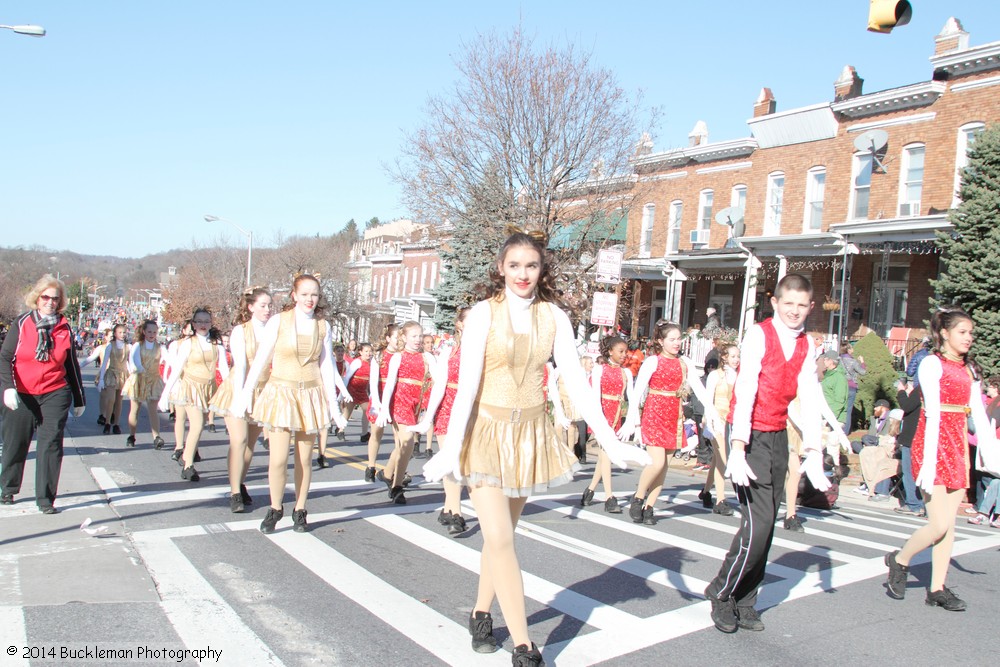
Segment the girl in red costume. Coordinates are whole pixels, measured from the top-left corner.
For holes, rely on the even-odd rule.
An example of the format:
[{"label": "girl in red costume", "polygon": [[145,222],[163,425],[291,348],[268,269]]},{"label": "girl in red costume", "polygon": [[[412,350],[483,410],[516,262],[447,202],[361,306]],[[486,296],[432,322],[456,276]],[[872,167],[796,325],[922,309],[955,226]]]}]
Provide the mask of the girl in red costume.
[{"label": "girl in red costume", "polygon": [[376,347],[370,366],[369,385],[369,391],[370,401],[366,416],[372,426],[367,440],[368,444],[368,463],[365,473],[365,482],[373,482],[376,478],[376,463],[381,441],[385,428],[376,424],[377,418],[381,404],[381,396],[384,388],[391,356],[399,350],[398,339],[398,324],[387,324],[383,332],[381,344]]},{"label": "girl in red costume", "polygon": [[343,405],[343,416],[345,421],[349,421],[356,407],[360,407],[362,412],[361,427],[361,442],[365,442],[370,436],[370,424],[365,416],[368,410],[371,366],[371,361],[373,350],[371,344],[363,343],[357,349],[358,356],[352,359],[344,375],[344,382],[351,400]]}]

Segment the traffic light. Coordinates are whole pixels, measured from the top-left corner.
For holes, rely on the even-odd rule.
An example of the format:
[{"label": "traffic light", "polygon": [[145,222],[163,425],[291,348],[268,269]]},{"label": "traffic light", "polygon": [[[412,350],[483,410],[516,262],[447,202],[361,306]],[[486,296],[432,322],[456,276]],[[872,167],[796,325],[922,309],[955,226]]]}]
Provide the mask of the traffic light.
[{"label": "traffic light", "polygon": [[911,3],[906,0],[870,0],[868,24],[868,31],[889,34],[893,28],[909,23],[912,15]]}]

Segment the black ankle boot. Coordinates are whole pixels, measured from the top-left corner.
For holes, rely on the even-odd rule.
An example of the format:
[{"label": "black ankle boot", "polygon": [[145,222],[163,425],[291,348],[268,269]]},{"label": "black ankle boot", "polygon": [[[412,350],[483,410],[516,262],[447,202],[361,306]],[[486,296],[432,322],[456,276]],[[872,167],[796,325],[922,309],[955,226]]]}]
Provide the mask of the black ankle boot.
[{"label": "black ankle boot", "polygon": [[512,663],[513,667],[544,667],[545,664],[539,651],[533,642],[530,646],[523,644],[515,647],[512,657]]},{"label": "black ankle boot", "polygon": [[657,525],[657,520],[655,517],[654,508],[650,507],[645,507],[642,511],[642,523],[646,525]]},{"label": "black ankle boot", "polygon": [[583,492],[580,502],[580,506],[588,506],[593,504],[594,491],[588,488]]},{"label": "black ankle boot", "polygon": [[629,515],[633,522],[638,523],[642,523],[643,519],[643,512],[644,498],[640,498],[636,496],[633,496],[629,509]]},{"label": "black ankle boot", "polygon": [[306,519],[307,515],[307,509],[302,509],[300,510],[293,510],[292,516],[293,518],[293,530],[296,532],[305,532],[309,531]]},{"label": "black ankle boot", "polygon": [[274,532],[277,522],[283,518],[283,508],[277,510],[272,507],[269,507],[266,515],[260,526],[260,531],[265,534],[269,534]]},{"label": "black ankle boot", "polygon": [[475,652],[482,653],[492,653],[498,650],[499,646],[497,641],[493,634],[493,621],[490,612],[474,612],[469,619],[469,631],[472,638],[472,647]]}]

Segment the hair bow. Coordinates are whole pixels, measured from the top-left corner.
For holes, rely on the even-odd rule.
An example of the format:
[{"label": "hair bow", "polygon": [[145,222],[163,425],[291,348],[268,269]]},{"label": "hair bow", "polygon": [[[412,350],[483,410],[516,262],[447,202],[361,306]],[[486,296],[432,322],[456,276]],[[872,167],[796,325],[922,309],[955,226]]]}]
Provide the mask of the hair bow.
[{"label": "hair bow", "polygon": [[526,229],[511,223],[507,223],[505,227],[505,233],[509,236],[516,234],[523,234],[528,236],[533,240],[543,246],[547,245],[548,237],[546,233],[540,230],[534,229]]}]

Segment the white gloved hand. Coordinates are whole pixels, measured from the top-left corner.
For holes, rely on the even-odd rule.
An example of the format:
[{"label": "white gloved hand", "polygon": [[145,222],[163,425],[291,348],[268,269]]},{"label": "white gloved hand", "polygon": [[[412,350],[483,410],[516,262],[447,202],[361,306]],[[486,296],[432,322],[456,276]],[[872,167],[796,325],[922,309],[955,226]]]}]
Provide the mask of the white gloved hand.
[{"label": "white gloved hand", "polygon": [[448,476],[457,481],[461,480],[461,467],[460,463],[461,447],[449,446],[441,449],[423,466],[423,475],[425,479],[430,482],[437,482]]},{"label": "white gloved hand", "polygon": [[104,390],[105,388],[105,383],[103,379],[100,379],[98,383],[97,388],[99,392]]},{"label": "white gloved hand", "polygon": [[805,458],[800,467],[801,472],[805,474],[812,485],[817,491],[823,492],[830,488],[831,484],[824,471],[822,453],[816,450],[809,450]]},{"label": "white gloved hand", "polygon": [[230,413],[237,418],[244,418],[246,414],[252,395],[251,393],[244,390],[241,390],[235,394],[229,408]]},{"label": "white gloved hand", "polygon": [[17,390],[14,388],[9,388],[4,391],[3,400],[7,408],[13,411],[17,409],[20,403]]},{"label": "white gloved hand", "polygon": [[636,433],[636,427],[634,423],[627,419],[619,429],[616,434],[621,441],[626,442],[630,439],[632,435]]},{"label": "white gloved hand", "polygon": [[432,425],[431,420],[425,418],[415,425],[408,426],[407,429],[410,432],[421,434],[427,433],[430,429]]},{"label": "white gloved hand", "polygon": [[85,410],[85,406],[78,406],[71,408],[71,413],[75,418],[79,418],[84,414]]},{"label": "white gloved hand", "polygon": [[334,410],[332,413],[333,422],[334,422],[338,429],[346,429],[347,423],[340,411]]},{"label": "white gloved hand", "polygon": [[730,479],[735,486],[749,486],[751,480],[757,480],[756,476],[750,468],[745,457],[745,452],[743,449],[733,448],[729,455],[726,470],[724,476]]},{"label": "white gloved hand", "polygon": [[638,447],[626,444],[617,439],[611,440],[600,440],[599,438],[598,443],[610,460],[612,464],[624,470],[627,470],[629,461],[641,466],[647,465],[651,463],[651,456],[644,450]]},{"label": "white gloved hand", "polygon": [[556,425],[564,430],[568,430],[573,422],[564,416],[556,419]]},{"label": "white gloved hand", "polygon": [[392,419],[388,409],[380,407],[376,420],[375,425],[379,427],[384,427],[388,424],[392,423]]},{"label": "white gloved hand", "polygon": [[847,435],[841,432],[838,439],[841,450],[846,453],[850,453],[852,450],[851,446],[851,442],[847,436]]},{"label": "white gloved hand", "polygon": [[925,446],[925,457],[920,471],[915,480],[916,486],[923,492],[929,496],[934,491],[936,472],[936,449],[933,453],[933,456],[929,458]]}]

